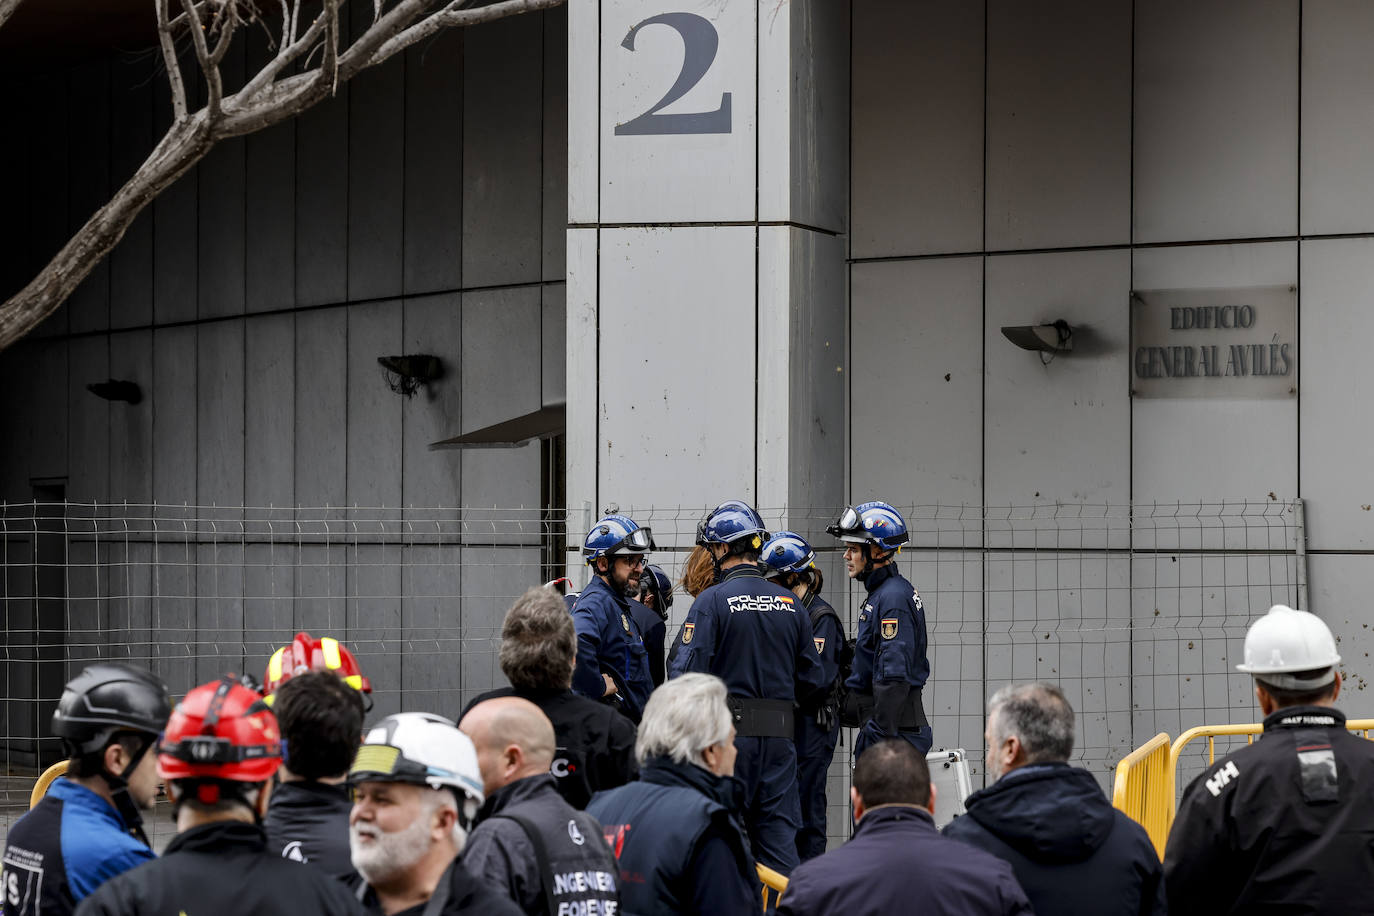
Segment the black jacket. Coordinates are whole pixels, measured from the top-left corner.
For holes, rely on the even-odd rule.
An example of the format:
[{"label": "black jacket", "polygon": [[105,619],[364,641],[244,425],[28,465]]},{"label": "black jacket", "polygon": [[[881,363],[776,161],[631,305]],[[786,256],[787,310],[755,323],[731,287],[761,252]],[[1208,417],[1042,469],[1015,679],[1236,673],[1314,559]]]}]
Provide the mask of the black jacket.
[{"label": "black jacket", "polygon": [[955,819],[943,830],[945,835],[978,847],[1010,863],[1037,914],[1072,916],[1165,913],[1161,862],[1143,827],[1112,807],[1090,771],[1060,763],[1018,769],[966,799],[967,815]]},{"label": "black jacket", "polygon": [[1167,844],[1164,867],[1170,906],[1177,913],[1371,913],[1374,903],[1374,743],[1346,731],[1344,714],[1326,707],[1288,707],[1265,718],[1263,734],[1256,742],[1216,761],[1184,790]]},{"label": "black jacket", "polygon": [[1033,912],[1009,865],[1001,859],[939,835],[929,811],[907,806],[884,806],[867,811],[856,826],[854,836],[842,846],[800,865],[793,873],[777,913],[798,916],[841,914],[848,916],[888,916],[917,912],[926,916],[977,916],[981,914],[1028,916]]},{"label": "black jacket", "polygon": [[481,694],[464,708],[463,715],[479,702],[497,697],[515,696],[528,700],[541,709],[554,725],[557,747],[551,771],[557,779],[560,793],[575,808],[584,809],[593,793],[622,785],[634,778],[637,772],[634,750],[636,729],[632,721],[609,706],[579,695],[566,688],[519,689],[507,687]]},{"label": "black jacket", "polygon": [[[657,612],[641,602],[632,599],[630,603],[632,617],[640,629],[646,651],[651,680],[655,688],[663,683],[666,676],[665,655],[666,621]],[[646,570],[646,575],[653,575]]]},{"label": "black jacket", "polygon": [[[612,912],[619,907],[617,863],[605,841],[601,826],[591,815],[571,807],[556,789],[553,775],[543,774],[511,782],[488,795],[461,855],[462,866],[493,890],[515,901],[525,913]],[[548,859],[543,862],[531,836],[517,819],[535,829]]]},{"label": "black jacket", "polygon": [[273,790],[263,826],[267,835],[269,849],[287,859],[311,864],[333,877],[346,877],[354,873],[351,861],[348,823],[352,805],[346,785],[333,785],[311,781],[283,783]]},{"label": "black jacket", "polygon": [[257,825],[234,821],[202,825],[176,835],[160,858],[110,880],[82,902],[76,912],[80,916],[178,916],[181,912],[195,916],[344,916],[360,916],[364,912],[343,883],[321,872],[284,859],[268,851],[264,831]]},{"label": "black jacket", "polygon": [[[506,916],[523,916],[522,911],[508,898],[493,891],[464,868],[460,860],[454,859],[438,883],[434,897],[422,904],[397,912],[393,916]],[[366,912],[372,916],[384,916],[374,891],[357,876],[348,882],[354,897],[361,902]]]}]

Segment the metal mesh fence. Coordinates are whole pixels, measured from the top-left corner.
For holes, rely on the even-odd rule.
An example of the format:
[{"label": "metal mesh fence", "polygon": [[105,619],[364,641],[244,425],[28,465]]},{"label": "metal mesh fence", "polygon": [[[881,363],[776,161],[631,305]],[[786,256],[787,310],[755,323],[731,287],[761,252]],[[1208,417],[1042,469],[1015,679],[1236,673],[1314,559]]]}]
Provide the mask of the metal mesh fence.
[{"label": "metal mesh fence", "polygon": [[[299,630],[337,636],[352,648],[375,686],[374,718],[406,708],[455,716],[472,695],[505,682],[495,661],[503,612],[524,589],[567,571],[579,585],[587,578],[576,549],[593,516],[590,507],[565,515],[536,509],[304,507],[212,507],[120,504],[26,503],[0,505],[0,592],[4,613],[4,678],[0,688],[0,735],[4,736],[5,825],[22,810],[36,768],[61,755],[46,726],[64,681],[93,658],[147,665],[178,694],[227,670],[261,673],[269,654]],[[897,562],[922,595],[928,618],[932,676],[924,697],[938,747],[965,747],[981,785],[984,700],[993,689],[1011,681],[1042,679],[1060,683],[1079,714],[1075,761],[1102,776],[1141,739],[1207,722],[1255,720],[1249,678],[1234,672],[1249,619],[1275,602],[1306,605],[1301,504],[1262,500],[1188,505],[901,506],[913,536]],[[853,631],[861,587],[846,580],[836,544],[822,532],[838,508],[761,510],[770,527],[796,530],[816,545],[827,596]],[[704,507],[627,507],[623,510],[654,530],[660,562],[676,582]],[[845,832],[850,735],[846,735],[832,771],[831,834]],[[674,637],[691,603],[680,593],[670,610],[669,637]]]}]

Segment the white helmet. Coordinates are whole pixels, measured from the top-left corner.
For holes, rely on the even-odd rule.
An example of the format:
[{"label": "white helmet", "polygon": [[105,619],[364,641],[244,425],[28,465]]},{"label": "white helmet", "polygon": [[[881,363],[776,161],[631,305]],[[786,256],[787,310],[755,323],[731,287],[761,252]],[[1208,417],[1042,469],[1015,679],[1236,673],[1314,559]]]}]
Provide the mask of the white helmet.
[{"label": "white helmet", "polygon": [[[1335,677],[1334,667],[1340,660],[1331,631],[1323,621],[1310,612],[1295,610],[1283,605],[1276,605],[1249,627],[1244,644],[1245,663],[1237,665],[1237,670],[1253,675],[1264,683],[1282,690],[1301,691],[1316,690],[1333,682]],[[1315,669],[1325,669],[1321,674],[1304,679],[1293,676],[1293,672],[1311,671]]]},{"label": "white helmet", "polygon": [[413,712],[391,715],[380,721],[368,731],[349,771],[349,781],[355,783],[371,781],[402,782],[428,786],[435,789],[449,788],[467,802],[459,808],[469,822],[485,799],[475,747],[469,737],[461,732],[451,720],[434,714]]}]

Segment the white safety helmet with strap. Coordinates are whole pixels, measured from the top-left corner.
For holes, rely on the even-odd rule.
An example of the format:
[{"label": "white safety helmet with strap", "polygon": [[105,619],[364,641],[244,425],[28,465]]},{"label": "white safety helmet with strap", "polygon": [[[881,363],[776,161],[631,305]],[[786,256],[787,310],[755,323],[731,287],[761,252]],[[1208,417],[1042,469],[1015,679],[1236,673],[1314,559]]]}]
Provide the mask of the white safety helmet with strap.
[{"label": "white safety helmet with strap", "polygon": [[434,714],[413,712],[390,715],[368,730],[347,776],[351,784],[372,781],[411,783],[437,789],[451,789],[458,798],[460,822],[464,828],[470,825],[484,799],[483,785],[474,744],[452,721]]},{"label": "white safety helmet with strap", "polygon": [[[1244,644],[1244,663],[1236,666],[1238,670],[1252,675],[1266,685],[1285,691],[1304,692],[1317,690],[1332,683],[1335,678],[1335,665],[1341,661],[1332,633],[1325,623],[1312,613],[1293,609],[1284,605],[1276,605],[1249,627]],[[1319,669],[1320,673],[1304,678],[1295,677],[1295,672],[1311,672]]]}]

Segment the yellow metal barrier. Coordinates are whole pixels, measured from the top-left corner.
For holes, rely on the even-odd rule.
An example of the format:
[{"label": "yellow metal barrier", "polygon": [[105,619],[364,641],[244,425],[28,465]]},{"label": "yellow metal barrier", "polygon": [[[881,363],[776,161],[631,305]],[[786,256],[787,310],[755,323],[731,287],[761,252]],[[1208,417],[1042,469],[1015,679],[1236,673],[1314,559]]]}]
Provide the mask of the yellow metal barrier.
[{"label": "yellow metal barrier", "polygon": [[38,778],[31,793],[29,809],[32,809],[43,798],[52,782],[66,773],[68,761],[62,760],[46,769]]},{"label": "yellow metal barrier", "polygon": [[[767,912],[779,904],[788,884],[788,878],[776,871],[763,865],[759,864],[756,868],[760,880],[763,885],[762,896],[763,911]],[[770,903],[770,890],[776,894]]]},{"label": "yellow metal barrier", "polygon": [[1121,761],[1116,768],[1113,796],[1113,805],[1145,828],[1161,859],[1173,814],[1174,800],[1172,792],[1167,790],[1172,783],[1172,764],[1170,740],[1167,733],[1161,732]]}]

